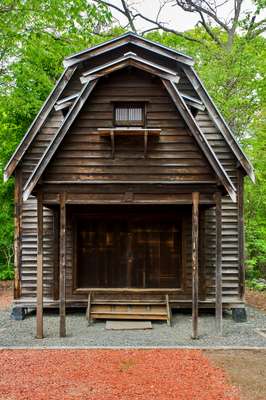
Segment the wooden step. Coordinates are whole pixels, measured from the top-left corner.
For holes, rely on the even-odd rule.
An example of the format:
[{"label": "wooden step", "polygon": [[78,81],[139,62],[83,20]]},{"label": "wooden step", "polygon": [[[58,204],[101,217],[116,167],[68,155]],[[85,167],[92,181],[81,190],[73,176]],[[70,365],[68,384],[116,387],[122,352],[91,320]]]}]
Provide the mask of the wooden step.
[{"label": "wooden step", "polygon": [[93,304],[96,305],[140,305],[165,305],[165,301],[159,300],[151,300],[147,301],[143,300],[118,300],[98,299],[93,299]]},{"label": "wooden step", "polygon": [[100,313],[96,313],[91,315],[91,319],[99,319],[110,320],[114,319],[123,320],[162,320],[166,321],[168,320],[167,315],[163,316],[157,315],[142,315],[138,314],[134,315],[130,314],[124,314],[116,313],[118,314],[110,313],[104,313],[98,314]]},{"label": "wooden step", "polygon": [[92,304],[91,307],[90,315],[92,319],[132,319],[132,320],[136,319],[140,319],[167,320],[168,317],[165,305],[159,305],[154,306],[148,305],[147,306],[141,305],[98,305]]},{"label": "wooden step", "polygon": [[86,315],[89,322],[93,319],[103,319],[148,320],[165,320],[170,326],[171,316],[171,310],[169,302],[169,298],[167,294],[164,303],[160,299],[151,302],[143,301],[143,302],[134,300],[130,301],[120,299],[116,301],[112,300],[94,300],[91,294],[89,294],[88,299],[88,306]]}]

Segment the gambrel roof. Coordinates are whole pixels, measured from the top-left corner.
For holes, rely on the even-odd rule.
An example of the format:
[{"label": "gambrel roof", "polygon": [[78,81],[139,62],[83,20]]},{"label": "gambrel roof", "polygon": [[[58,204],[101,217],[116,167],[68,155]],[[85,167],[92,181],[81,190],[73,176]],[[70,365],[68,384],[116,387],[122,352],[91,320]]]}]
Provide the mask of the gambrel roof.
[{"label": "gambrel roof", "polygon": [[65,67],[75,65],[83,61],[108,51],[113,50],[130,43],[137,47],[142,48],[163,56],[170,58],[181,63],[188,65],[194,65],[194,60],[190,57],[182,53],[170,48],[163,45],[157,42],[152,41],[142,37],[132,32],[128,32],[116,38],[115,38],[80,52],[74,54],[66,58],[63,63]]},{"label": "gambrel roof", "polygon": [[[235,187],[195,119],[190,107],[203,111],[205,107],[214,123],[223,136],[239,163],[250,178],[254,181],[254,175],[252,166],[237,143],[231,131],[219,113],[198,77],[192,66],[193,60],[183,54],[156,43],[150,41],[130,32],[117,38],[68,57],[64,63],[66,69],[27,132],[5,169],[5,180],[10,177],[54,108],[58,110],[69,107],[68,111],[62,124],[44,152],[24,187],[24,200],[28,197],[34,188],[59,145],[82,108],[83,104],[89,96],[97,82],[101,77],[118,69],[130,66],[144,70],[160,78],[181,115],[185,121],[223,186],[235,202],[236,196]],[[73,94],[63,97],[62,93],[79,67],[80,69],[80,80],[83,85],[82,89]],[[189,80],[198,98],[178,90],[179,73],[180,68]],[[109,58],[107,62],[103,62],[90,65],[91,61],[118,48],[121,50],[120,55]],[[171,59],[171,63],[165,65],[156,61],[159,55],[166,59]],[[123,51],[127,49],[127,44],[134,44],[136,51]],[[143,54],[143,49],[149,53],[149,57],[145,58]],[[150,54],[154,54],[154,60],[151,61]],[[139,47],[142,51],[140,56],[137,51]],[[173,69],[173,60],[177,67]]]}]

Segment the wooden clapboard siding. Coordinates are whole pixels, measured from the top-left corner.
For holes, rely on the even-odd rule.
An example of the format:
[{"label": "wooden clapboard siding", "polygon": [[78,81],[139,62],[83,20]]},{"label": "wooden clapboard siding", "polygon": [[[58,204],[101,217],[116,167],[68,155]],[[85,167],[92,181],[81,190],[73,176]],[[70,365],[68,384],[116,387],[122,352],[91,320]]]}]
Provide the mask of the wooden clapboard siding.
[{"label": "wooden clapboard siding", "polygon": [[[23,203],[22,210],[22,252],[21,261],[22,265],[21,272],[21,297],[33,297],[36,293],[36,277],[37,269],[36,271],[37,248],[37,203],[35,198],[31,197],[27,201]],[[44,208],[44,243],[43,247],[44,279],[44,296],[50,298],[53,296],[53,269],[54,265],[53,252],[53,214],[50,209]]]},{"label": "wooden clapboard siding", "polygon": [[[116,72],[98,84],[82,110],[78,118],[69,132],[47,169],[43,179],[47,182],[52,181],[106,180],[141,181],[214,181],[215,177],[208,163],[198,148],[193,137],[189,134],[185,124],[158,78],[153,78],[149,74],[133,69]],[[147,110],[147,128],[161,128],[162,132],[159,137],[150,135],[148,139],[147,159],[144,158],[144,136],[115,136],[115,159],[111,159],[111,146],[110,137],[101,136],[97,128],[111,128],[113,124],[113,100],[130,97],[131,101],[142,98],[150,102],[146,104]],[[157,109],[153,101],[154,97],[158,100]],[[164,154],[169,155],[166,163]],[[106,107],[102,111],[102,104]]]},{"label": "wooden clapboard siding", "polygon": [[[239,264],[238,241],[238,209],[237,204],[232,202],[228,195],[222,199],[222,263],[223,285],[223,298],[226,302],[226,298],[239,298]],[[197,121],[224,168],[236,187],[237,187],[237,175],[236,160],[228,145],[206,111],[200,111],[197,115]],[[207,241],[208,245],[207,265],[209,276],[209,283],[207,286],[207,296],[213,298],[215,294],[215,215],[213,210],[207,211],[207,218],[206,222],[207,226],[206,231],[209,238]]]}]

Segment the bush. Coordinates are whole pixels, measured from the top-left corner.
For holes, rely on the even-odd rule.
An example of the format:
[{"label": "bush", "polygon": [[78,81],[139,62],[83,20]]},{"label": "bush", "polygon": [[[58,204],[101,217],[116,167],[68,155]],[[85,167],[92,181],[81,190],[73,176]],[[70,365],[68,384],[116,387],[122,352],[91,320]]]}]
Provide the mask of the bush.
[{"label": "bush", "polygon": [[246,286],[251,289],[258,291],[266,291],[266,280],[262,279],[251,279],[246,281]]},{"label": "bush", "polygon": [[13,280],[14,278],[14,268],[10,266],[5,266],[0,269],[0,280]]}]

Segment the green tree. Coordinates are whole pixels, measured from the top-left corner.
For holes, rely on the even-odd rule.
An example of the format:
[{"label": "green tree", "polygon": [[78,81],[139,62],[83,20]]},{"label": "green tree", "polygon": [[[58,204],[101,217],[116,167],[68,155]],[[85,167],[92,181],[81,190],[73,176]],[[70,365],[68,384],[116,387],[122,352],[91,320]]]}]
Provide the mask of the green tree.
[{"label": "green tree", "polygon": [[266,277],[266,193],[266,111],[265,109],[261,111],[260,117],[255,120],[252,126],[252,135],[246,141],[246,149],[252,161],[256,171],[256,184],[254,185],[247,181],[246,180],[245,193],[245,197],[246,211],[245,216],[246,232],[247,254],[248,257],[247,264],[249,268],[248,273],[248,277],[253,278]]},{"label": "green tree", "polygon": [[[0,7],[0,141],[0,173],[3,177],[3,168],[28,128],[62,71],[62,61],[65,56],[96,43],[103,39],[94,33],[109,22],[110,15],[105,7],[97,7],[89,0],[76,0],[72,2],[65,0],[60,1],[54,0],[2,0]],[[13,252],[13,183],[12,180],[5,184],[0,180],[0,279],[12,276]]]}]

